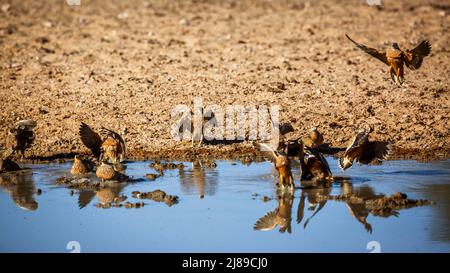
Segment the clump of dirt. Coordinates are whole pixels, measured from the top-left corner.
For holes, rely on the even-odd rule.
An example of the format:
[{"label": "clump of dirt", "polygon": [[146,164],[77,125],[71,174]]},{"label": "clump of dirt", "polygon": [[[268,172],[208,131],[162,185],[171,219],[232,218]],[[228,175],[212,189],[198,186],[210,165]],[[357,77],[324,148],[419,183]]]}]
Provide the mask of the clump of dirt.
[{"label": "clump of dirt", "polygon": [[142,199],[149,199],[158,202],[164,202],[169,206],[171,206],[178,203],[179,201],[179,197],[175,195],[169,195],[165,193],[165,192],[158,189],[157,190],[150,192],[142,192],[136,191],[132,192],[132,196],[135,198]]},{"label": "clump of dirt", "polygon": [[144,207],[145,203],[143,202],[136,202],[134,203],[130,202],[126,202],[124,205],[124,207],[128,209],[135,208],[140,208]]},{"label": "clump of dirt", "polygon": [[406,194],[398,192],[390,196],[378,198],[373,200],[368,200],[365,202],[366,208],[370,210],[374,215],[381,215],[379,216],[390,214],[394,211],[420,206],[432,205],[436,203],[433,201],[425,200],[421,199],[417,200],[412,199],[408,199]]},{"label": "clump of dirt", "polygon": [[91,181],[90,179],[86,178],[79,178],[63,176],[55,180],[55,184],[59,185],[63,185],[68,186],[66,187],[70,189],[87,190],[99,190],[105,187],[105,183],[96,181]]},{"label": "clump of dirt", "polygon": [[157,179],[157,178],[161,176],[161,174],[160,174],[149,173],[145,175],[145,178],[151,181],[153,181]]},{"label": "clump of dirt", "polygon": [[184,167],[185,167],[183,163],[176,164],[172,162],[162,163],[158,161],[154,161],[156,162],[152,162],[149,166],[154,169],[160,173],[164,173],[162,172],[166,170],[180,169],[184,169]]},{"label": "clump of dirt", "polygon": [[386,217],[393,215],[396,215],[398,210],[411,208],[413,207],[431,205],[436,203],[433,201],[421,199],[416,200],[414,199],[408,199],[406,193],[397,192],[389,196],[380,195],[376,198],[368,199],[350,194],[331,195],[327,195],[319,196],[318,199],[323,200],[332,200],[352,203],[353,204],[363,204],[365,208],[369,210],[372,214],[377,216]]},{"label": "clump of dirt", "polygon": [[272,198],[267,196],[264,196],[264,197],[260,199],[264,202],[268,202],[272,200]]}]

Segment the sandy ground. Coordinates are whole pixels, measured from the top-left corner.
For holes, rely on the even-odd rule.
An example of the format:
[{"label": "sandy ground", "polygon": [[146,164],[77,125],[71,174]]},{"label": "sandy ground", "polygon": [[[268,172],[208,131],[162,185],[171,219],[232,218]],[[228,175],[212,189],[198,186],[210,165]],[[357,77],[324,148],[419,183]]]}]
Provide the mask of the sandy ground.
[{"label": "sandy ground", "polygon": [[[396,154],[410,157],[419,154],[447,157],[450,149],[449,118],[450,1],[434,0],[382,1],[382,7],[369,6],[364,0],[344,1],[118,1],[95,1],[81,0],[81,6],[68,6],[64,0],[35,1],[0,1],[0,103],[0,139],[4,139],[9,126],[19,119],[34,119],[38,122],[35,145],[26,153],[30,157],[41,157],[71,153],[86,152],[77,134],[80,122],[111,128],[124,136],[130,157],[190,155],[218,155],[252,152],[249,143],[226,145],[206,145],[200,149],[191,149],[189,141],[176,141],[170,136],[171,112],[176,104],[192,104],[195,96],[201,97],[205,104],[280,105],[282,121],[291,121],[297,130],[292,137],[302,136],[314,125],[322,131],[326,140],[334,145],[344,145],[363,124],[372,124],[375,129],[371,139],[390,140],[396,148]],[[355,48],[345,37],[345,32],[361,43],[382,49],[396,40],[402,48],[411,48],[424,38],[431,41],[433,50],[419,71],[406,71],[406,82],[401,88],[392,83],[386,66]]]}]

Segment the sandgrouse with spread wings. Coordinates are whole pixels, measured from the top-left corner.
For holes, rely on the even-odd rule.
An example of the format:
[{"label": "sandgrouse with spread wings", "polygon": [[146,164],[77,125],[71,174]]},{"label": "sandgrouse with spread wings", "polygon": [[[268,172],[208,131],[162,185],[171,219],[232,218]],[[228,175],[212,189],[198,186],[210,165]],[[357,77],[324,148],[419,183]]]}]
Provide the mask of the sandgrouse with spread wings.
[{"label": "sandgrouse with spread wings", "polygon": [[391,79],[396,83],[400,85],[403,84],[404,78],[404,64],[411,70],[416,70],[420,68],[422,64],[424,58],[431,53],[431,46],[430,41],[424,40],[418,45],[412,49],[401,50],[397,43],[393,43],[391,47],[386,49],[384,52],[373,48],[368,47],[362,44],[358,43],[353,40],[346,34],[346,37],[352,42],[360,49],[372,56],[378,59],[390,67],[390,71]]},{"label": "sandgrouse with spread wings", "polygon": [[369,141],[369,134],[371,133],[372,129],[367,130],[363,128],[361,128],[357,135],[353,138],[351,140],[342,158],[339,159],[339,166],[344,170],[350,168],[355,160],[362,164],[370,164],[372,161],[386,159],[390,151],[391,147],[389,143],[384,141]]},{"label": "sandgrouse with spread wings", "polygon": [[99,130],[100,134],[99,134],[92,129],[86,123],[81,123],[79,134],[83,143],[86,147],[90,149],[94,156],[101,161],[109,162],[114,164],[121,162],[125,159],[125,143],[121,136],[117,133],[109,129],[103,127]]}]

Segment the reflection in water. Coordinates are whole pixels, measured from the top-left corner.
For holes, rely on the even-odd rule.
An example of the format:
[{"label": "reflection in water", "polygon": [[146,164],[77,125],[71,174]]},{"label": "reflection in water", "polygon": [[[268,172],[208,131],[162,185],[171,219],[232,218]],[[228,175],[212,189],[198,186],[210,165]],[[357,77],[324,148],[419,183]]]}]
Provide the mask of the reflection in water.
[{"label": "reflection in water", "polygon": [[36,191],[31,170],[24,170],[22,171],[6,173],[0,175],[0,186],[4,191],[10,195],[13,201],[18,207],[29,211],[33,211],[38,208],[38,204],[34,197]]},{"label": "reflection in water", "polygon": [[278,225],[280,226],[279,231],[283,234],[286,230],[291,234],[291,218],[292,220],[291,214],[294,197],[292,192],[284,191],[283,193],[279,194],[277,198],[278,202],[278,207],[274,210],[269,212],[264,216],[259,219],[254,225],[254,229],[263,231],[272,230]]},{"label": "reflection in water", "polygon": [[119,203],[125,200],[127,198],[121,194],[122,190],[126,187],[126,183],[110,183],[103,188],[98,190],[79,190],[78,205],[80,209],[81,209],[87,206],[94,198],[96,196],[99,202],[97,204],[98,207],[106,208],[110,207],[114,203]]},{"label": "reflection in water", "polygon": [[450,202],[449,198],[450,194],[450,184],[433,184],[431,185],[427,185],[421,190],[428,198],[433,199],[439,200],[436,207],[434,211],[437,215],[431,216],[431,236],[432,240],[437,241],[445,241],[450,242]]},{"label": "reflection in water", "polygon": [[[365,200],[371,200],[383,197],[383,195],[376,195],[374,191],[370,186],[364,185],[354,188],[351,182],[347,181],[341,181],[341,192],[347,196],[361,198]],[[364,203],[360,203],[347,201],[347,206],[351,215],[359,222],[363,225],[367,232],[372,233],[372,228],[371,224],[367,222],[367,218],[370,212],[369,211]]]},{"label": "reflection in water", "polygon": [[304,228],[306,228],[308,224],[315,215],[325,207],[327,200],[320,197],[324,196],[328,196],[331,192],[333,190],[329,187],[325,188],[312,188],[302,189],[300,200],[297,212],[297,223],[300,224],[304,218],[304,214],[305,200],[306,198],[308,201],[308,210],[313,211],[313,214],[306,220],[304,224]]},{"label": "reflection in water", "polygon": [[218,179],[217,172],[214,168],[215,162],[202,162],[201,160],[197,160],[191,163],[192,165],[189,170],[180,169],[179,173],[180,179],[181,190],[185,193],[190,194],[195,188],[200,198],[204,198],[205,193],[210,196],[214,195],[217,189],[218,183]]},{"label": "reflection in water", "polygon": [[[217,167],[204,162],[183,162],[185,170],[173,168],[167,169],[167,175],[156,179],[152,182],[110,183],[106,186],[98,181],[94,175],[90,176],[92,183],[67,179],[61,184],[54,184],[60,177],[69,175],[71,163],[40,165],[27,165],[34,170],[0,175],[0,210],[1,214],[0,251],[64,251],[68,232],[75,238],[84,238],[92,240],[92,246],[84,245],[87,251],[99,251],[154,252],[163,251],[184,252],[225,251],[231,249],[243,252],[265,251],[269,252],[304,251],[365,251],[367,242],[374,239],[381,242],[390,242],[383,245],[384,251],[415,251],[448,252],[450,248],[450,181],[449,160],[442,163],[429,163],[425,164],[406,161],[393,161],[381,166],[353,168],[342,177],[336,177],[332,187],[326,189],[298,187],[293,194],[276,192],[273,176],[267,175],[268,163],[254,163],[247,167],[237,162],[218,162]],[[397,191],[409,193],[413,198],[424,198],[436,201],[436,205],[413,209],[403,214],[403,209],[415,206],[401,198],[392,198]],[[180,205],[170,209],[148,196],[161,195],[163,190],[180,197]],[[144,177],[148,172],[148,162],[129,162],[127,172],[132,177]],[[252,199],[254,193],[275,198],[268,203],[263,203]],[[179,240],[185,237],[185,225],[191,226],[190,240]],[[139,203],[120,202],[123,193],[132,201],[138,199]],[[40,208],[31,214],[18,209],[16,205],[29,210],[37,208],[37,200]],[[124,208],[108,213],[95,207]],[[429,171],[430,176],[418,175],[410,169]],[[36,197],[36,188],[42,188],[47,194]],[[233,240],[216,234],[225,234],[233,230]],[[248,230],[254,227],[258,230],[273,230],[268,234]],[[285,237],[289,233],[303,233],[309,236],[293,236]],[[110,221],[126,224],[103,227]],[[297,167],[293,170],[297,181],[301,178]],[[390,217],[401,210],[402,214],[399,218]],[[144,207],[137,204],[152,199]],[[330,233],[330,225],[340,225]],[[83,210],[77,213],[76,201]],[[337,161],[331,158],[333,167],[337,167]],[[76,195],[71,198],[67,195],[68,191]],[[141,207],[139,211],[124,210]],[[331,244],[321,244],[317,242],[334,242]],[[370,233],[373,228],[376,239]],[[209,197],[199,200],[198,196]],[[392,195],[381,197],[388,192]],[[388,216],[390,220],[379,218]],[[103,238],[116,238],[111,241]]]},{"label": "reflection in water", "polygon": [[[304,221],[303,226],[305,229],[311,220],[324,208],[328,201],[341,201],[346,202],[350,215],[357,221],[362,224],[365,229],[368,233],[372,233],[372,228],[371,224],[367,222],[367,217],[371,214],[377,217],[383,217],[398,216],[398,212],[393,209],[378,210],[375,212],[367,207],[371,201],[384,199],[387,197],[382,194],[376,194],[372,187],[365,185],[354,187],[352,183],[348,180],[343,180],[338,183],[340,183],[341,195],[331,195],[333,188],[302,188],[299,198],[300,198],[297,210],[297,224],[301,224],[304,219],[306,201],[308,204],[308,210],[312,212],[311,216]],[[294,196],[285,192],[281,195],[278,195],[278,207],[274,210],[269,212],[255,223],[254,230],[266,231],[274,229],[279,224],[281,233],[287,230],[291,234],[291,213],[293,204]]]}]

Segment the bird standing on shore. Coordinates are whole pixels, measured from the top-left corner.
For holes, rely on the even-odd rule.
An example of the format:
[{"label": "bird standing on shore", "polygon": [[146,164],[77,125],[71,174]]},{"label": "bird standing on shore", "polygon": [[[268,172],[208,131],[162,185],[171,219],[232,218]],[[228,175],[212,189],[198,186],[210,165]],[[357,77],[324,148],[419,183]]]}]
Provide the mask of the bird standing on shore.
[{"label": "bird standing on shore", "polygon": [[37,126],[37,122],[33,120],[21,120],[14,124],[14,125],[8,132],[6,139],[6,149],[11,148],[15,151],[19,152],[21,156],[21,159],[23,159],[25,150],[31,146],[35,138],[35,135],[33,129]]},{"label": "bird standing on shore", "polygon": [[310,147],[315,148],[323,144],[324,140],[324,139],[322,135],[315,126],[311,130],[309,135],[305,138],[303,140],[304,145]]},{"label": "bird standing on shore", "polygon": [[16,163],[10,158],[14,151],[12,147],[11,147],[8,149],[0,152],[0,173],[5,172],[21,170],[20,166]]},{"label": "bird standing on shore", "polygon": [[75,155],[74,160],[74,162],[71,169],[71,174],[76,176],[85,175],[94,170],[95,166],[95,164],[91,161],[87,159],[82,158],[78,155]]},{"label": "bird standing on shore", "polygon": [[110,180],[114,180],[119,181],[123,180],[127,177],[126,176],[118,171],[117,170],[113,165],[105,162],[101,162],[96,171],[96,176],[101,179],[102,179],[102,182]]},{"label": "bird standing on shore", "polygon": [[376,50],[376,49],[368,47],[362,44],[358,43],[353,40],[346,34],[346,37],[352,42],[360,49],[372,56],[378,59],[390,67],[390,71],[391,79],[396,83],[400,85],[403,84],[404,78],[404,64],[411,70],[416,70],[420,68],[424,58],[430,54],[431,50],[431,46],[430,41],[424,40],[418,45],[412,49],[407,49],[404,51],[400,49],[397,43],[393,43],[391,47],[386,49],[385,52]]}]

